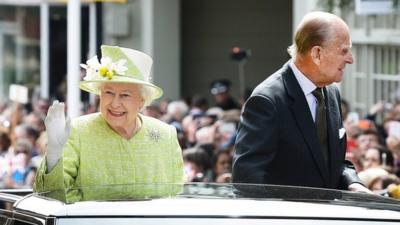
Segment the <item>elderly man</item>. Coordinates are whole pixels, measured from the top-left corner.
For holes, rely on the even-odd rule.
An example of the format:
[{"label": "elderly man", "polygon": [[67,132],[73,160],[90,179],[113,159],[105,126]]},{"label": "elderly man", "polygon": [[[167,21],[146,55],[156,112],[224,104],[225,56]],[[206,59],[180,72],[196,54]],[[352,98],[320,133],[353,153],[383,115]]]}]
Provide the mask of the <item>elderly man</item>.
[{"label": "elderly man", "polygon": [[353,64],[353,57],[350,50],[352,45],[349,33],[348,27],[342,19],[332,14],[323,12],[312,12],[305,16],[296,30],[294,43],[289,49],[292,59],[281,68],[256,87],[251,96],[246,102],[242,114],[236,142],[233,169],[233,183],[244,183],[275,184],[340,189],[348,189],[356,191],[368,191],[361,183],[351,164],[344,160],[346,139],[341,117],[340,102],[340,95],[336,86],[331,84],[342,80],[346,64]]}]

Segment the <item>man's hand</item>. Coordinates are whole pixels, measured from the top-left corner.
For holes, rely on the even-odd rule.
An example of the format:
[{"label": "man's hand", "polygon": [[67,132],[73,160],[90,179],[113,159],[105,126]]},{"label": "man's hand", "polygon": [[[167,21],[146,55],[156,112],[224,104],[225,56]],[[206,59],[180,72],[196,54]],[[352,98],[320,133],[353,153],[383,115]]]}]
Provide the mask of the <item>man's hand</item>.
[{"label": "man's hand", "polygon": [[400,139],[396,137],[389,135],[386,139],[386,144],[388,148],[391,152],[397,156],[400,156]]},{"label": "man's hand", "polygon": [[47,161],[48,172],[51,171],[61,157],[63,148],[68,138],[70,131],[70,125],[71,123],[69,118],[66,119],[64,109],[65,108],[64,103],[59,103],[56,99],[50,107],[48,111],[47,115],[45,119],[45,124],[48,137],[48,148],[46,157]]},{"label": "man's hand", "polygon": [[360,192],[370,194],[374,194],[373,192],[361,184],[359,183],[353,183],[349,185],[348,188],[351,191]]}]

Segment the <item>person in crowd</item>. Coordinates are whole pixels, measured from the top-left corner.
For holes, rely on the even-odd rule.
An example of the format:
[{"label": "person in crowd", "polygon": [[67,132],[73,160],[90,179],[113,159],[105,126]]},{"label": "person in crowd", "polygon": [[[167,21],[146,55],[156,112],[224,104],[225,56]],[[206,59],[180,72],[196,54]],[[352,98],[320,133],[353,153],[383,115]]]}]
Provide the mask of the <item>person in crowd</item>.
[{"label": "person in crowd", "polygon": [[37,141],[36,142],[36,148],[38,152],[38,154],[37,155],[32,157],[31,162],[32,160],[32,166],[36,168],[37,169],[39,168],[41,163],[45,157],[45,156],[47,149],[47,134],[44,130],[40,135]]},{"label": "person in crowd", "polygon": [[230,151],[225,151],[221,150],[217,152],[217,153],[213,155],[212,164],[213,173],[211,174],[213,175],[212,180],[213,181],[217,183],[229,183],[231,178],[232,162],[232,157],[229,152]]},{"label": "person in crowd", "polygon": [[201,115],[205,113],[208,110],[209,106],[208,101],[204,96],[200,95],[195,95],[191,100],[191,107],[189,113],[189,115]]},{"label": "person in crowd", "polygon": [[216,106],[222,108],[223,110],[240,109],[240,105],[230,94],[230,87],[231,83],[229,80],[225,79],[219,79],[221,80],[216,80],[211,83],[211,87],[210,91],[211,93],[214,97],[216,104]]},{"label": "person in crowd", "polygon": [[366,116],[366,118],[370,120],[375,122],[376,120],[377,115],[385,111],[385,102],[383,101],[379,101],[370,107]]},{"label": "person in crowd", "polygon": [[196,146],[191,148],[185,149],[183,150],[184,172],[185,170],[186,181],[191,182],[207,182],[208,173],[210,166],[210,159],[209,155],[203,148],[199,146]]},{"label": "person in crowd", "polygon": [[388,174],[386,175],[378,176],[373,179],[369,184],[368,188],[372,191],[379,194],[387,196],[388,193],[391,185],[392,186],[398,186],[396,185],[400,184],[400,179],[396,176],[393,174]]},{"label": "person in crowd", "polygon": [[195,134],[196,144],[197,145],[212,145],[212,146],[209,153],[211,157],[214,152],[214,150],[217,146],[216,147],[217,132],[217,128],[213,125],[208,125],[210,126],[205,126],[198,129]]},{"label": "person in crowd", "polygon": [[[48,149],[45,157],[39,169],[34,186],[34,191],[39,192],[62,190],[53,192],[53,197],[69,202],[85,200],[139,198],[146,198],[175,195],[180,192],[184,176],[182,152],[177,140],[176,129],[156,119],[139,114],[140,110],[162,95],[162,89],[149,82],[152,60],[148,55],[136,50],[114,46],[101,45],[102,58],[99,62],[96,56],[88,60],[86,65],[82,65],[86,70],[86,75],[80,85],[80,89],[100,95],[100,112],[86,115],[76,118],[72,121],[64,116],[65,104],[55,101],[49,109],[45,122],[48,138]],[[177,183],[177,185],[164,185],[167,183]]]},{"label": "person in crowd", "polygon": [[32,166],[31,161],[31,152],[33,149],[32,142],[25,138],[17,138],[16,145],[14,151],[14,155],[9,162],[9,166],[7,174],[6,183],[6,188],[12,188],[10,189],[19,188],[31,188],[33,184],[36,172],[36,168]]},{"label": "person in crowd", "polygon": [[163,98],[159,104],[159,108],[162,114],[166,114],[167,113],[167,109],[169,104],[171,101],[170,99],[166,98],[164,98],[164,100]]},{"label": "person in crowd", "polygon": [[185,145],[184,143],[185,148],[194,147],[192,146],[196,145],[197,140],[196,139],[196,133],[197,131],[200,127],[200,123],[198,119],[199,116],[203,116],[201,115],[188,115],[183,119],[182,124],[182,128],[184,133],[185,139]]},{"label": "person in crowd", "polygon": [[37,101],[33,103],[33,112],[36,113],[40,114],[44,116],[47,114],[48,109],[50,105],[49,100],[41,98],[39,99],[37,99]]},{"label": "person in crowd", "polygon": [[387,147],[393,155],[395,163],[394,167],[394,171],[397,176],[400,176],[400,137],[392,133],[388,133],[388,135],[385,141]]},{"label": "person in crowd", "polygon": [[394,155],[397,160],[399,160],[400,158],[400,138],[393,136],[389,135],[386,139],[386,144],[389,149]]},{"label": "person in crowd", "polygon": [[389,172],[393,172],[394,160],[392,153],[387,149],[382,146],[378,145],[377,146],[369,148],[365,153],[363,159],[362,158],[363,165],[363,169],[365,170],[371,168],[380,167],[388,171]]},{"label": "person in crowd", "polygon": [[11,138],[10,138],[8,133],[0,130],[0,188],[6,188],[7,175],[9,170],[9,163],[12,157],[12,153],[11,155],[9,151],[11,144]]},{"label": "person in crowd", "polygon": [[[347,153],[351,153],[354,151],[358,151],[357,137],[362,133],[362,129],[359,126],[359,121],[357,112],[349,115],[343,122],[343,127],[345,128],[346,132],[346,137],[347,141],[346,146],[346,151]],[[353,116],[351,115],[356,115],[357,118],[352,118]]]},{"label": "person in crowd", "polygon": [[158,119],[160,119],[163,115],[160,110],[159,106],[156,104],[152,104],[150,105],[145,107],[145,109],[143,111],[143,115],[151,117]]},{"label": "person in crowd", "polygon": [[[292,59],[280,69],[257,86],[246,103],[243,110],[237,136],[234,156],[232,182],[240,183],[272,184],[353,190],[371,193],[361,182],[350,162],[345,161],[345,130],[342,126],[342,119],[340,106],[341,100],[338,88],[332,83],[342,81],[346,64],[353,64],[353,57],[351,51],[351,41],[348,27],[342,19],[335,15],[324,12],[312,12],[305,15],[295,33],[294,43],[289,49]],[[238,190],[242,195],[250,194],[243,185],[238,185]]]},{"label": "person in crowd", "polygon": [[175,100],[177,101],[172,101],[168,104],[167,108],[167,112],[162,116],[159,119],[171,125],[176,128],[178,136],[178,138],[180,146],[184,148],[186,144],[185,145],[186,140],[184,136],[184,132],[182,124],[183,118],[187,115],[189,110],[189,106],[182,100]]},{"label": "person in crowd", "polygon": [[342,98],[341,101],[341,106],[342,118],[344,122],[346,120],[348,115],[350,111],[350,106],[349,102],[345,99]]},{"label": "person in crowd", "polygon": [[40,133],[36,128],[29,124],[25,123],[20,123],[15,127],[12,137],[13,147],[15,146],[16,140],[23,138],[24,139],[29,140],[32,147],[33,148],[31,152],[32,156],[36,156],[38,154],[38,150],[36,148],[36,142],[40,134]]},{"label": "person in crowd", "polygon": [[3,156],[7,154],[8,152],[8,150],[11,145],[11,140],[8,133],[4,131],[0,131],[0,156]]},{"label": "person in crowd", "polygon": [[[362,160],[363,170],[360,172],[358,174],[363,183],[371,190],[372,185],[371,184],[376,178],[385,176],[393,172],[394,160],[393,156],[390,151],[382,146],[376,146],[370,148],[366,150],[364,156],[363,154]],[[375,189],[376,191],[376,186]]]},{"label": "person in crowd", "polygon": [[189,106],[183,101],[182,100],[178,100],[176,101],[171,101],[168,105],[166,114],[160,119],[169,124],[175,123],[179,124],[180,127],[183,119],[187,114],[189,110]]},{"label": "person in crowd", "polygon": [[378,132],[377,131],[370,129],[366,129],[368,130],[362,130],[361,132],[356,139],[357,148],[353,151],[356,155],[360,155],[360,156],[364,155],[369,148],[374,147],[380,145],[379,136]]},{"label": "person in crowd", "polygon": [[[372,184],[374,180],[378,179],[378,178],[386,176],[390,174],[388,171],[380,167],[374,167],[362,171],[358,174],[364,185],[370,189],[371,191],[374,184]],[[376,190],[376,187],[373,189]]]},{"label": "person in crowd", "polygon": [[216,140],[217,148],[222,149],[228,147],[229,144],[230,146],[232,139],[232,137],[236,136],[236,132],[237,128],[235,123],[233,122],[222,120],[220,120],[216,122],[214,126],[216,126],[217,127],[216,132],[217,132],[217,136]]},{"label": "person in crowd", "polygon": [[33,111],[28,114],[28,115],[23,118],[23,123],[28,124],[33,127],[36,131],[40,133],[44,131],[45,131],[45,127],[44,122],[45,115],[41,114],[43,113],[40,113]]}]

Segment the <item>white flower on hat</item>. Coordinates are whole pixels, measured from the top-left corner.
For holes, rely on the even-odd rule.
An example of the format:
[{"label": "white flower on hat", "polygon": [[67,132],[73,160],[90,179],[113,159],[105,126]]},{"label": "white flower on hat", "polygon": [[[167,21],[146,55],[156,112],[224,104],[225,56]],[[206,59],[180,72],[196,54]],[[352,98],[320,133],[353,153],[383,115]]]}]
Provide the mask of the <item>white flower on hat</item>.
[{"label": "white flower on hat", "polygon": [[86,62],[88,64],[80,64],[82,68],[86,69],[86,75],[83,80],[89,80],[98,75],[102,76],[103,77],[107,77],[110,81],[115,74],[124,75],[125,75],[125,71],[129,69],[125,66],[126,60],[124,59],[118,60],[118,61],[114,63],[110,57],[105,57],[101,58],[100,62],[98,61],[97,56],[95,56],[91,58]]}]

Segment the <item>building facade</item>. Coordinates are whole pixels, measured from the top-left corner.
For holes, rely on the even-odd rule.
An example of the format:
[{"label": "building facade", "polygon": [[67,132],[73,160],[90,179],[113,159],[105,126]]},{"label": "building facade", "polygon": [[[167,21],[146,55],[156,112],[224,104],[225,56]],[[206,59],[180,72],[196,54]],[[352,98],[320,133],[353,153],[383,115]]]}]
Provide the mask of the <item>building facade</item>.
[{"label": "building facade", "polygon": [[[107,1],[82,1],[80,22],[81,38],[80,63],[98,53],[101,43],[137,49],[145,52],[153,57],[153,81],[165,90],[164,98],[175,99],[197,95],[203,95],[211,100],[209,89],[211,82],[216,79],[226,78],[232,81],[232,94],[236,97],[242,96],[242,87],[252,89],[289,59],[286,49],[292,42],[293,30],[305,13],[318,9],[325,9],[321,3],[338,2],[317,0],[297,1],[292,0],[274,1],[251,0],[247,1],[235,0],[203,1],[175,0],[111,0]],[[56,98],[64,100],[67,90],[67,22],[68,18],[67,1],[30,0],[22,1],[2,0],[0,4],[0,81],[0,99],[8,99],[10,84],[21,84],[29,88],[30,98]],[[345,78],[340,87],[343,95],[352,105],[355,111],[363,113],[376,101],[394,101],[397,96],[400,55],[400,19],[397,13],[382,15],[355,15],[354,4],[344,5],[334,4],[330,9],[348,22],[353,40],[353,51],[357,61],[347,69]],[[240,65],[237,61],[232,60],[231,53],[233,47],[249,50],[250,54],[245,64]],[[88,101],[91,97],[81,93],[81,100]],[[241,71],[244,78],[239,77]]]}]

